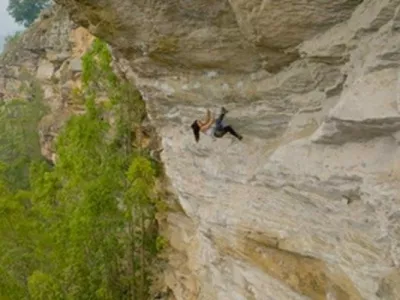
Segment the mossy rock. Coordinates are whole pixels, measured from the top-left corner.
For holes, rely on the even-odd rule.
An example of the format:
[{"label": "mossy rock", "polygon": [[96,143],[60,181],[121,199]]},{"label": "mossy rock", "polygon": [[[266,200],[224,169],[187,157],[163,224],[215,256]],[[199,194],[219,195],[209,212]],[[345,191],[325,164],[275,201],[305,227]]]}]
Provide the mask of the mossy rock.
[{"label": "mossy rock", "polygon": [[177,52],[178,50],[179,45],[179,41],[178,37],[174,36],[164,36],[159,39],[156,43],[156,49],[152,52],[158,53],[169,54],[173,54]]}]

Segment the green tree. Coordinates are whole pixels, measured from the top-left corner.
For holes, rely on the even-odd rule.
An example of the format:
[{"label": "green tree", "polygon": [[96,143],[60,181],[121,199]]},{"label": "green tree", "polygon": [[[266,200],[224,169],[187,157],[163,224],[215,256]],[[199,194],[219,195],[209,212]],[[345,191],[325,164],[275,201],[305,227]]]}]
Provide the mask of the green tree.
[{"label": "green tree", "polygon": [[155,171],[150,161],[145,157],[139,155],[134,158],[127,172],[127,188],[124,197],[124,202],[129,232],[129,240],[130,250],[129,248],[130,258],[129,262],[131,267],[130,296],[134,299],[146,299],[147,289],[149,285],[150,269],[156,248],[156,236],[151,230],[154,220],[154,201],[155,197],[154,193],[155,175]]},{"label": "green tree", "polygon": [[15,190],[28,188],[28,183],[29,165],[31,161],[41,159],[41,155],[39,139],[37,128],[38,123],[43,114],[44,110],[39,101],[33,100],[31,103],[23,100],[14,100],[6,104],[0,105],[0,160],[6,163],[7,168],[5,172],[6,177],[5,180],[9,181],[10,186]]},{"label": "green tree", "polygon": [[36,300],[50,300],[63,299],[64,297],[63,293],[61,288],[51,275],[49,275],[40,271],[34,271],[32,275],[28,278],[28,289],[31,299]]},{"label": "green tree", "polygon": [[46,8],[50,4],[50,0],[10,0],[7,9],[8,13],[14,18],[17,23],[21,24],[26,27],[33,23],[33,22],[38,16],[42,9]]},{"label": "green tree", "polygon": [[3,172],[7,169],[2,165],[0,172],[1,179],[0,184],[0,258],[0,288],[1,294],[7,294],[12,299],[22,299],[28,295],[27,280],[30,273],[36,268],[35,249],[36,239],[37,235],[35,218],[32,217],[32,212],[29,208],[29,193],[22,191],[13,193],[7,182],[3,180],[5,176]]},{"label": "green tree", "polygon": [[[156,171],[154,163],[139,149],[132,149],[129,143],[132,127],[140,123],[144,107],[138,93],[117,78],[110,67],[111,57],[105,44],[97,40],[92,49],[85,57],[85,88],[78,94],[83,95],[86,111],[82,114],[71,117],[59,135],[56,143],[57,161],[55,166],[48,165],[36,154],[21,162],[21,170],[15,178],[25,178],[26,182],[22,185],[16,180],[10,180],[10,170],[15,167],[19,157],[33,153],[30,139],[28,146],[12,136],[21,138],[34,136],[29,130],[35,131],[37,117],[34,106],[24,114],[27,103],[16,102],[6,108],[6,112],[0,120],[0,127],[10,134],[2,136],[0,152],[5,163],[0,163],[0,300],[24,299],[43,300],[92,299],[96,300],[131,299],[148,300],[152,270],[157,252],[157,234],[155,223],[155,189]],[[98,105],[95,101],[99,92],[110,97],[109,105]],[[108,113],[116,121],[112,127],[106,117]],[[19,126],[10,116],[22,121]]]}]

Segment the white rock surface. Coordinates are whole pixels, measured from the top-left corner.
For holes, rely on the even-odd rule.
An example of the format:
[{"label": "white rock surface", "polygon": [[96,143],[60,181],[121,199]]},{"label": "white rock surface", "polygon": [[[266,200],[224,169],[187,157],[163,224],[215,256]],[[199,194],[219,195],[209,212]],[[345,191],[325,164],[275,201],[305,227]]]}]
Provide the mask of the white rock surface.
[{"label": "white rock surface", "polygon": [[54,67],[52,63],[48,61],[44,60],[46,61],[40,61],[39,63],[37,72],[36,77],[40,80],[50,80],[54,72]]}]

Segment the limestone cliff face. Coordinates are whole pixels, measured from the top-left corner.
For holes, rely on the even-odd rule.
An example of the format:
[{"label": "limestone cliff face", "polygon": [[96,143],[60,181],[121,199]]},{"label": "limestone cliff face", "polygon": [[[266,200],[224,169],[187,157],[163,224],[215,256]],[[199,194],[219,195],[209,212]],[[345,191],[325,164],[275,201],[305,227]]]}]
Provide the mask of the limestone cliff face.
[{"label": "limestone cliff face", "polygon": [[75,25],[70,19],[67,13],[59,7],[56,6],[43,12],[36,22],[15,41],[9,45],[0,58],[0,101],[11,101],[17,98],[29,100],[34,92],[32,87],[37,86],[40,90],[41,96],[49,109],[48,114],[44,117],[39,125],[39,130],[42,147],[42,154],[51,161],[55,159],[53,143],[55,137],[68,117],[80,111],[82,104],[74,102],[74,88],[80,87],[81,63],[81,57],[91,44],[94,38],[85,28]]},{"label": "limestone cliff face", "polygon": [[[318,0],[296,1],[227,0],[207,1],[56,0],[76,23],[109,42],[116,58],[114,65],[137,85],[146,101],[149,114],[161,137],[163,146],[162,159],[179,207],[169,214],[164,229],[174,250],[170,254],[166,280],[176,299],[261,299],[384,299],[391,300],[400,299],[400,106],[398,74],[400,70],[400,0]],[[222,104],[230,111],[226,120],[245,136],[241,143],[229,137],[218,140],[202,137],[200,143],[195,144],[190,128],[191,121],[202,116],[206,108],[218,109]],[[48,26],[36,39],[45,51],[37,53],[25,47],[18,59],[19,65],[27,55],[33,55],[35,63],[27,63],[27,68],[34,69],[43,82],[56,75],[62,59],[56,55],[43,61],[43,53],[71,51],[70,43],[47,45],[45,37],[55,33],[69,40],[70,31]],[[2,76],[2,85],[14,85],[13,77]],[[7,75],[17,71],[10,62],[7,66]]]}]

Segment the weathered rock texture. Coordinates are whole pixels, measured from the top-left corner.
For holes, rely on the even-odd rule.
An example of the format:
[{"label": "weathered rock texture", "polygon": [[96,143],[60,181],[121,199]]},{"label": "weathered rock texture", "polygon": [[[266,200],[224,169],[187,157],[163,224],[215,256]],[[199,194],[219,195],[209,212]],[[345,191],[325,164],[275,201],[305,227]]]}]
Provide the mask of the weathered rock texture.
[{"label": "weathered rock texture", "polygon": [[[400,104],[399,91],[400,51],[400,0],[308,0],[303,1],[229,0],[154,1],[110,0],[55,0],[70,12],[73,20],[110,43],[116,57],[116,66],[136,84],[147,101],[149,114],[161,137],[164,149],[162,158],[181,210],[170,212],[165,230],[173,246],[165,279],[177,299],[244,299],[369,299],[400,300]],[[224,104],[230,111],[227,118],[244,136],[242,143],[228,137],[216,141],[203,136],[197,145],[189,128],[194,118],[201,117],[205,107],[215,109]],[[55,73],[53,61],[48,60],[38,68],[39,77],[47,81]]]},{"label": "weathered rock texture", "polygon": [[54,147],[53,142],[61,127],[70,116],[82,110],[82,103],[77,103],[74,94],[74,89],[80,87],[80,79],[81,71],[79,62],[81,57],[89,47],[94,37],[84,28],[78,26],[71,21],[67,13],[59,7],[54,7],[43,12],[36,22],[17,39],[11,43],[0,57],[0,101],[11,101],[18,98],[30,100],[33,95],[33,86],[40,88],[41,97],[49,109],[47,114],[39,124],[39,130],[42,147],[42,154],[51,161],[55,159]]}]

